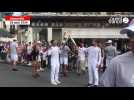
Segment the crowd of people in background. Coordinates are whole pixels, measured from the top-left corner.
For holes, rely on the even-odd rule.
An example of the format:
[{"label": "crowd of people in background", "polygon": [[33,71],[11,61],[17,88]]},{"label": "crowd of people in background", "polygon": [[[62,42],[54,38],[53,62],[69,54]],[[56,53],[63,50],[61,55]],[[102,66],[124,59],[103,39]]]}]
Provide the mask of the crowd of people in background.
[{"label": "crowd of people in background", "polygon": [[73,43],[65,41],[61,41],[53,40],[51,42],[43,41],[24,42],[25,41],[20,42],[16,40],[14,40],[11,42],[1,42],[0,45],[0,59],[12,64],[11,69],[14,71],[18,71],[16,64],[21,64],[29,66],[32,66],[32,77],[37,79],[40,75],[39,74],[40,71],[44,71],[46,67],[47,68],[51,70],[50,77],[51,84],[56,85],[57,85],[61,83],[59,80],[59,76],[60,72],[64,77],[68,76],[69,72],[69,71],[76,72],[79,76],[84,75],[87,71],[89,75],[89,79],[88,86],[98,86],[99,82],[99,71],[100,71],[104,72],[111,60],[117,55],[117,51],[115,46],[112,45],[112,40],[108,40],[108,42],[104,43],[100,43],[102,42],[95,40],[97,39],[93,39],[91,44],[88,48],[84,42],[80,42],[75,45]]}]

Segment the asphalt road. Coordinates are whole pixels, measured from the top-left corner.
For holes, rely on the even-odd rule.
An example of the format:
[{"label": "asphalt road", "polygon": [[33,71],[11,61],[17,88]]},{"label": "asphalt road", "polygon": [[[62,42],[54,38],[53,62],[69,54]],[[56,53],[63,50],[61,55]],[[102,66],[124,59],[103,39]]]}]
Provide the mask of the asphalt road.
[{"label": "asphalt road", "polygon": [[46,69],[45,70],[44,72],[40,72],[40,77],[36,79],[33,78],[31,72],[31,67],[24,66],[20,66],[20,65],[16,67],[20,70],[18,71],[12,71],[11,69],[11,65],[9,64],[0,63],[0,87],[86,87],[86,85],[88,81],[88,76],[87,72],[85,75],[78,76],[75,72],[70,72],[68,73],[68,77],[66,77],[60,76],[60,80],[62,83],[60,85],[56,86],[51,85],[50,82],[50,70]]}]

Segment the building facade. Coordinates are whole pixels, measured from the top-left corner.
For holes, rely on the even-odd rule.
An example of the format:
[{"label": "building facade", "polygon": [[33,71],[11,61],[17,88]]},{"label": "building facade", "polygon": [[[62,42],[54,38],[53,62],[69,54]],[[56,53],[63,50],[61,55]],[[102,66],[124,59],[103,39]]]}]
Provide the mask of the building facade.
[{"label": "building facade", "polygon": [[[76,40],[76,41],[80,39],[88,40],[94,38],[98,38],[102,40],[113,39],[111,40],[118,41],[119,44],[117,45],[123,44],[124,39],[128,39],[126,35],[120,35],[120,30],[124,27],[128,26],[130,22],[133,18],[133,12],[25,12],[22,14],[31,16],[30,26],[20,26],[20,30],[18,33],[18,38],[20,41],[24,41],[31,42],[35,40],[44,40],[51,41],[52,39],[61,41],[65,38],[67,34],[72,35],[70,36]],[[122,23],[120,19],[126,17],[130,20],[126,23]],[[114,21],[111,23],[109,22]],[[113,18],[115,17],[116,19]]]},{"label": "building facade", "polygon": [[[52,12],[43,13],[39,12],[41,13],[33,13],[28,15],[32,16],[31,20],[31,24],[30,27],[32,28],[33,36],[32,38],[35,40],[42,40],[44,39],[49,41],[53,39],[59,40],[63,40],[65,33],[66,32],[70,33],[70,35],[74,38],[84,38],[82,39],[89,38],[127,38],[126,36],[120,35],[119,30],[120,32],[120,29],[128,25],[129,23],[112,24],[108,22],[111,17],[116,15],[119,15],[119,12],[116,12],[115,15],[111,14],[113,15],[108,14],[105,12],[94,12],[96,13],[91,12],[87,13],[81,12],[70,12],[50,13]],[[129,21],[130,20],[134,17],[133,16],[128,16],[128,14],[125,15],[129,17]],[[123,15],[124,17],[126,16],[124,15]]]}]

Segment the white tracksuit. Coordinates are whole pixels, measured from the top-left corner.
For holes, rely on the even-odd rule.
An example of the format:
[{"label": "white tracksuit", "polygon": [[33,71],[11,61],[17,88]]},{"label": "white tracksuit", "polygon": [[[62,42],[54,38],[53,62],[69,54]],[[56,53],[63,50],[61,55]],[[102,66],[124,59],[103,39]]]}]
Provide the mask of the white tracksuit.
[{"label": "white tracksuit", "polygon": [[98,85],[99,81],[98,68],[96,68],[97,64],[100,65],[101,61],[101,49],[98,47],[91,46],[87,48],[88,58],[88,66],[89,80],[89,84]]},{"label": "white tracksuit", "polygon": [[60,51],[59,47],[55,46],[56,47],[51,47],[48,51],[48,55],[51,55],[51,82],[54,81],[60,81],[58,80],[59,78],[59,70],[60,66],[59,57]]}]

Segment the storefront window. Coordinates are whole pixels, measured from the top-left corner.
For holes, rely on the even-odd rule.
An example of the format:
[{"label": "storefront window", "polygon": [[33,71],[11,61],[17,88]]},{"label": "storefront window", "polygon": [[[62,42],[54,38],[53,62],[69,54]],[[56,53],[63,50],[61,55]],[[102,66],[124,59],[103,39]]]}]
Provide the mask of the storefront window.
[{"label": "storefront window", "polygon": [[31,25],[34,26],[35,26],[35,23],[33,21]]}]

